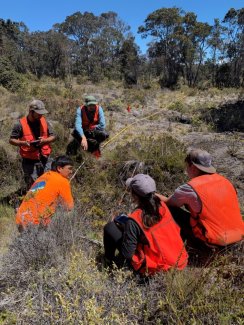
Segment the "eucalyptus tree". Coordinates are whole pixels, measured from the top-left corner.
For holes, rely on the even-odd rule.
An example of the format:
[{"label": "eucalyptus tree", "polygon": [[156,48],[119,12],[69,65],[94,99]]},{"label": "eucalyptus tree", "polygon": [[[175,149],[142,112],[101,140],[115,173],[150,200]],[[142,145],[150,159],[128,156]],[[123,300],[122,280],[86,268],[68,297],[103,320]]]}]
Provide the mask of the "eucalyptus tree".
[{"label": "eucalyptus tree", "polygon": [[231,8],[226,14],[223,20],[224,25],[226,28],[226,35],[224,39],[225,45],[225,70],[229,70],[229,82],[227,86],[232,86],[236,87],[244,85],[244,24],[244,8],[238,9],[238,10]]},{"label": "eucalyptus tree", "polygon": [[73,61],[73,72],[76,74],[84,74],[91,78],[92,80],[97,81],[101,79],[105,76],[110,77],[119,77],[117,76],[119,69],[119,59],[118,54],[124,40],[126,33],[130,28],[122,22],[116,13],[112,12],[103,13],[99,16],[95,16],[93,13],[85,12],[83,13],[77,12],[72,15],[67,17],[63,23],[54,25],[54,28],[68,36],[73,43],[73,51],[72,55]]},{"label": "eucalyptus tree", "polygon": [[139,71],[139,66],[141,62],[139,55],[139,47],[135,44],[135,40],[132,36],[123,41],[121,49],[119,53],[120,61],[121,73],[123,77],[126,84],[129,85],[137,84],[138,75]]},{"label": "eucalyptus tree", "polygon": [[207,76],[206,77],[210,76],[209,77],[212,85],[215,86],[216,84],[216,80],[218,68],[222,63],[223,65],[224,53],[224,35],[226,32],[226,28],[222,25],[221,24],[219,19],[214,19],[214,24],[212,27],[211,34],[208,40],[209,48],[210,46],[209,53],[209,58],[207,62],[206,67],[208,67],[209,72]]},{"label": "eucalyptus tree", "polygon": [[69,46],[67,38],[62,34],[51,30],[47,32],[34,32],[27,35],[26,34],[25,41],[26,65],[31,72],[39,78],[44,75],[48,75],[54,77],[64,77],[66,73],[66,64],[68,53]]},{"label": "eucalyptus tree", "polygon": [[9,19],[6,20],[0,19],[0,85],[1,85],[12,91],[18,90],[21,86],[21,77],[19,73],[26,72],[26,68],[24,64],[24,56],[23,39],[23,35],[27,32],[27,28],[24,23],[20,22],[14,22]]},{"label": "eucalyptus tree", "polygon": [[100,23],[99,30],[97,34],[94,38],[92,43],[93,47],[93,60],[92,65],[96,62],[95,66],[98,74],[105,77],[115,79],[119,79],[121,75],[120,74],[121,69],[120,66],[121,62],[120,57],[120,52],[126,38],[130,29],[130,27],[123,22],[118,16],[117,13],[111,11],[106,13],[102,13],[99,18]]},{"label": "eucalyptus tree", "polygon": [[152,40],[149,49],[149,57],[158,60],[160,67],[160,73],[157,68],[156,72],[161,74],[161,85],[170,87],[175,85],[180,75],[183,75],[189,86],[195,86],[197,83],[200,69],[204,62],[208,45],[207,41],[211,31],[211,27],[206,23],[197,22],[197,16],[191,12],[186,13],[179,8],[173,7],[175,8],[162,8],[155,11],[146,18],[144,26],[140,26],[138,32],[142,34],[142,37],[146,37],[151,36]]},{"label": "eucalyptus tree", "polygon": [[211,34],[211,27],[209,24],[200,22],[197,21],[197,16],[192,12],[187,12],[182,18],[181,24],[180,28],[176,31],[175,36],[178,40],[180,44],[180,50],[181,62],[183,66],[186,79],[189,86],[196,86],[199,78],[199,71],[203,64],[207,54],[207,50],[209,46],[208,39]]},{"label": "eucalyptus tree", "polygon": [[6,20],[0,19],[0,56],[5,58],[11,62],[13,69],[19,72],[26,72],[25,66],[23,61],[24,57],[24,43],[23,45],[24,36],[28,31],[26,25],[22,22],[15,22],[8,19]]},{"label": "eucalyptus tree", "polygon": [[97,33],[99,29],[99,19],[92,13],[87,12],[81,13],[82,12],[77,12],[67,17],[63,23],[53,25],[54,29],[58,30],[68,36],[73,43],[72,47],[73,73],[78,74],[84,73],[89,76],[91,73],[90,66],[90,62],[92,41],[94,37]]},{"label": "eucalyptus tree", "polygon": [[181,25],[181,15],[182,11],[178,8],[161,8],[148,15],[144,22],[144,25],[140,26],[137,32],[141,34],[143,38],[151,37],[151,41],[148,52],[149,54],[149,58],[153,60],[156,65],[156,75],[160,76],[160,81],[162,86],[170,87],[176,84],[179,75],[180,69],[180,50],[179,46],[178,41],[175,36],[175,32]]}]

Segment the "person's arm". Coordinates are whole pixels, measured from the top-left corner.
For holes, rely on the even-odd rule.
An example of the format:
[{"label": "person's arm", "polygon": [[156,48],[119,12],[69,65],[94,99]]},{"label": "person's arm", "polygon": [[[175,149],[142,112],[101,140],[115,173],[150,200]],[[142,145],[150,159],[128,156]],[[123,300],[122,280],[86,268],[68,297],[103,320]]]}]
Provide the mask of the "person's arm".
[{"label": "person's arm", "polygon": [[30,147],[30,141],[28,141],[17,139],[10,138],[9,143],[12,145],[20,147],[21,146],[26,146]]},{"label": "person's arm", "polygon": [[76,112],[75,123],[75,129],[81,137],[84,136],[84,131],[82,127],[82,112],[80,107],[78,107]]},{"label": "person's arm", "polygon": [[97,126],[96,124],[96,129],[98,130],[102,130],[101,131],[105,129],[106,126],[104,113],[102,108],[103,107],[99,106],[99,120]]},{"label": "person's arm", "polygon": [[45,139],[40,137],[40,139],[39,137],[40,141],[38,145],[39,146],[41,146],[45,144],[48,144],[55,141],[56,139],[57,138],[53,135],[54,136],[50,136],[46,138]]},{"label": "person's arm", "polygon": [[80,107],[78,107],[76,112],[75,123],[75,130],[77,131],[81,138],[81,147],[85,150],[89,149],[88,148],[88,145],[86,137],[84,134],[84,131],[82,127],[82,111]]},{"label": "person's arm", "polygon": [[130,219],[126,222],[125,227],[121,251],[122,254],[125,258],[130,260],[133,256],[135,252],[139,241],[141,236],[141,230],[139,226],[136,222],[131,219]]},{"label": "person's arm", "polygon": [[19,122],[15,124],[12,130],[9,141],[10,144],[16,146],[20,147],[21,146],[30,146],[30,141],[23,140],[19,140],[22,138],[23,134],[22,126],[21,126],[20,122]]},{"label": "person's arm", "polygon": [[167,203],[169,200],[169,198],[161,194],[157,193],[155,193],[155,197],[156,196],[162,201],[167,204]]},{"label": "person's arm", "polygon": [[59,192],[61,204],[68,210],[72,210],[74,206],[74,204],[73,195],[72,197],[70,182],[69,183],[68,179],[64,179],[64,181],[61,187],[60,188],[60,194]]},{"label": "person's arm", "polygon": [[40,141],[39,146],[46,144],[48,144],[54,142],[56,139],[56,137],[53,131],[53,129],[50,123],[48,122],[47,121],[48,129],[48,137],[44,139],[40,137],[40,139],[39,137]]},{"label": "person's arm", "polygon": [[194,214],[198,214],[201,210],[202,206],[202,204],[197,194],[191,186],[187,184],[182,184],[184,185],[179,186],[172,195],[168,198],[167,202],[164,202],[170,207],[177,207],[179,208],[184,206]]}]

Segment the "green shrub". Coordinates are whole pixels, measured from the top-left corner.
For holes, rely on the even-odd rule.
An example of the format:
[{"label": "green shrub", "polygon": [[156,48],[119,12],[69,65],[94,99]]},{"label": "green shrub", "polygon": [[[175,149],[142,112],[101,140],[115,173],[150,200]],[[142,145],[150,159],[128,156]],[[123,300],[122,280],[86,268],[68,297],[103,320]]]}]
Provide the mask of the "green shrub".
[{"label": "green shrub", "polygon": [[20,87],[21,89],[23,83],[23,79],[22,75],[17,73],[13,68],[11,63],[8,58],[7,58],[3,56],[1,57],[0,58],[0,85],[13,92],[20,90]]},{"label": "green shrub", "polygon": [[0,199],[4,199],[3,198],[8,196],[15,192],[20,188],[22,180],[22,173],[21,164],[19,160],[9,151],[5,148],[5,144],[3,147],[0,143],[0,163],[1,167],[0,174],[1,183],[0,181],[1,190]]},{"label": "green shrub", "polygon": [[222,256],[218,256],[212,264],[207,267],[199,268],[188,268],[182,271],[172,270],[166,273],[160,273],[145,281],[136,277],[129,268],[119,269],[115,268],[110,271],[104,268],[102,261],[97,258],[101,248],[95,242],[86,237],[89,230],[89,220],[83,215],[75,214],[69,215],[57,214],[56,218],[47,230],[35,228],[31,228],[24,234],[16,238],[4,258],[0,273],[1,287],[0,297],[1,305],[1,318],[7,324],[12,324],[17,317],[19,324],[119,324],[191,324],[211,324],[241,324],[243,310],[242,305],[243,243],[233,247]]}]

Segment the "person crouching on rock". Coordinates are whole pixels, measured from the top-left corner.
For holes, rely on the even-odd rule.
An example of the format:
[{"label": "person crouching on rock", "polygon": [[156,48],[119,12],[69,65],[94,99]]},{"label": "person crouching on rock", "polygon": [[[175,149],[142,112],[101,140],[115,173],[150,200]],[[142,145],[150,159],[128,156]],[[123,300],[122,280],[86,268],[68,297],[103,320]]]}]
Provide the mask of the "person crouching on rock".
[{"label": "person crouching on rock", "polygon": [[[105,120],[104,113],[102,107],[98,105],[97,99],[93,96],[85,96],[85,104],[77,108],[75,122],[75,128],[72,135],[81,147],[84,150],[90,152],[98,159],[101,155],[100,148],[100,144],[108,138],[109,134],[105,130]],[[69,154],[69,148],[67,148],[67,154]],[[77,148],[74,150],[77,151]]]},{"label": "person crouching on rock", "polygon": [[[129,263],[135,271],[143,275],[151,275],[159,271],[167,271],[172,268],[181,269],[185,268],[188,256],[182,240],[180,236],[180,229],[173,219],[171,214],[165,203],[160,201],[158,197],[155,195],[156,189],[155,181],[148,175],[142,174],[138,174],[132,178],[127,179],[126,185],[129,190],[132,197],[137,206],[135,210],[127,217],[123,215],[118,216],[111,222],[105,225],[104,230],[104,240],[105,258],[107,262],[111,264],[114,262],[119,266],[125,261]],[[114,256],[117,248],[119,251],[119,256]]]}]

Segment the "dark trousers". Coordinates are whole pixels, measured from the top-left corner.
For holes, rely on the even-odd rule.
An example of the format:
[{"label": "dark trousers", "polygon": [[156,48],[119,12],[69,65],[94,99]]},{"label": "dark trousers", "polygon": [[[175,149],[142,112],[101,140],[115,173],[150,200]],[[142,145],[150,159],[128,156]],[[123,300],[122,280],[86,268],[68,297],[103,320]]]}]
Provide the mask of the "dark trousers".
[{"label": "dark trousers", "polygon": [[[108,132],[97,130],[93,130],[89,131],[85,131],[84,134],[86,136],[88,144],[88,152],[94,152],[99,149],[100,143],[101,143],[106,140],[109,136]],[[81,142],[81,137],[79,133],[75,130],[74,130],[72,134],[74,138],[74,139],[68,144],[66,154],[69,155],[76,155],[79,148],[80,148]]]},{"label": "dark trousers", "polygon": [[[126,262],[125,258],[124,258],[120,252],[121,252],[121,248],[123,239],[123,231],[116,225],[114,221],[107,223],[104,228],[104,232],[103,239],[105,254],[106,259],[110,261],[115,263],[118,267],[122,267]],[[116,255],[116,250],[120,253]]]},{"label": "dark trousers", "polygon": [[188,252],[189,256],[189,263],[197,265],[203,265],[211,261],[213,256],[218,252],[219,252],[224,248],[216,245],[209,245],[205,242],[196,237],[193,232],[190,223],[190,219],[191,213],[181,208],[169,207],[169,209],[174,219],[180,228],[180,234],[183,240],[186,244],[186,248]]},{"label": "dark trousers", "polygon": [[39,177],[45,172],[50,170],[53,159],[49,157],[46,157],[42,156],[39,160],[35,160],[24,158],[22,160],[22,167],[24,174],[24,178],[26,185],[26,190],[29,190],[32,185],[38,177]]}]

